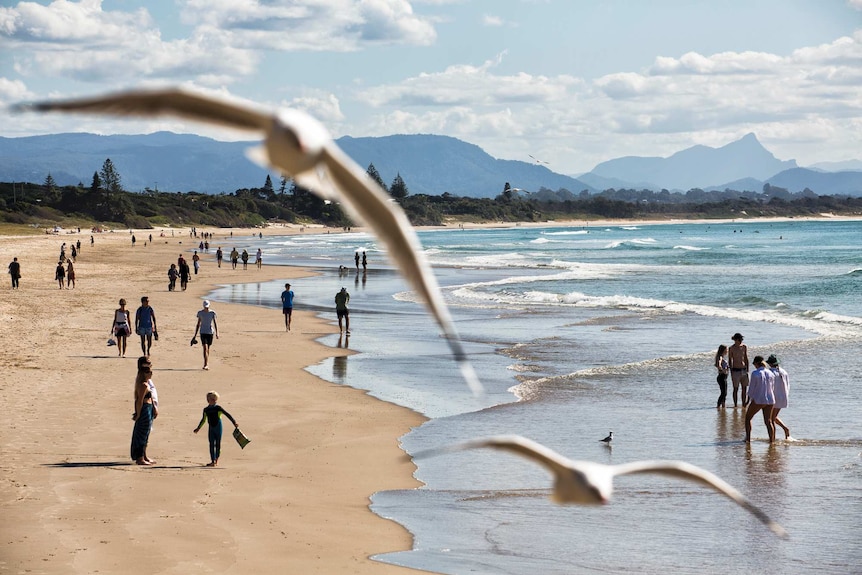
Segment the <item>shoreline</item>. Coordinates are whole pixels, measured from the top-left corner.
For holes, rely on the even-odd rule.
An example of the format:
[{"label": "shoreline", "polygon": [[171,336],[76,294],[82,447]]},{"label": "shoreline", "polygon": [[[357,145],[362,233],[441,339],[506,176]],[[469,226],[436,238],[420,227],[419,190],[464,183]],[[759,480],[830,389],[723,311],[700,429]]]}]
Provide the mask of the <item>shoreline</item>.
[{"label": "shoreline", "polygon": [[[260,573],[304,572],[415,573],[419,571],[372,560],[368,557],[412,548],[412,536],[405,528],[370,511],[370,496],[378,491],[418,487],[413,464],[405,460],[397,439],[427,419],[413,411],[370,397],[364,391],[326,382],[306,372],[306,366],[351,352],[325,346],[315,339],[338,328],[310,311],[294,311],[293,330],[287,334],[279,311],[240,304],[215,303],[221,338],[213,344],[210,371],[201,371],[201,348],[188,346],[202,299],[217,286],[300,277],[308,271],[288,266],[250,266],[247,271],[216,268],[213,246],[186,292],[168,293],[166,271],[181,250],[194,249],[199,240],[181,236],[159,238],[159,229],[134,231],[139,239],[153,233],[153,244],[132,246],[127,232],[95,234],[95,247],[89,247],[89,233],[0,237],[0,258],[18,257],[22,267],[21,289],[13,292],[7,282],[0,305],[8,326],[0,335],[0,358],[7,371],[0,392],[7,420],[0,437],[2,444],[3,511],[9,525],[0,570],[52,573],[115,571],[138,573],[199,569],[219,570],[227,566]],[[140,338],[131,337],[126,359],[117,358],[117,348],[105,346],[116,300],[125,296],[132,315],[145,293],[156,312],[161,339],[153,344],[154,381],[159,390],[160,416],[155,422],[148,452],[159,463],[147,469],[133,465],[129,457],[131,394]],[[221,402],[253,442],[241,451],[225,429],[219,468],[207,468],[206,438],[192,433],[210,388],[221,392]],[[60,291],[52,277],[60,244],[81,239],[82,249],[76,264],[76,289]],[[230,230],[217,229],[214,244],[228,245]],[[237,239],[251,230],[234,229]]]}]

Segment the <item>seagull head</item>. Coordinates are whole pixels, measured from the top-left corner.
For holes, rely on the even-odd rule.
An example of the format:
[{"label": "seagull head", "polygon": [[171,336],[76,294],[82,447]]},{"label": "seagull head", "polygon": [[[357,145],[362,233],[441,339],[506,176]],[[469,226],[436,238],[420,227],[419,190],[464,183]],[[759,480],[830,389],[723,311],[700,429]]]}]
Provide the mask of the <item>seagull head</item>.
[{"label": "seagull head", "polygon": [[280,109],[275,113],[271,126],[266,135],[264,146],[268,164],[275,165],[294,177],[315,169],[319,164],[321,154],[325,147],[331,140],[329,133],[321,123],[309,115],[299,110],[291,109]]}]

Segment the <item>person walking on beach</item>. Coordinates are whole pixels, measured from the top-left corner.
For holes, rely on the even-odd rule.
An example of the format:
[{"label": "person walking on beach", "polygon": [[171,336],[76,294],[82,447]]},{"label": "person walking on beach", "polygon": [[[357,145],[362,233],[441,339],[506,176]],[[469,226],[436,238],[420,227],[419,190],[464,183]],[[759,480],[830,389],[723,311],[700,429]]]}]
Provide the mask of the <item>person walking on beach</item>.
[{"label": "person walking on beach", "polygon": [[176,281],[179,276],[179,272],[178,272],[176,264],[172,263],[167,273],[169,280],[169,291],[175,291]]},{"label": "person walking on beach", "polygon": [[142,352],[145,356],[149,357],[154,334],[157,334],[157,330],[156,317],[153,309],[149,304],[148,296],[141,297],[141,306],[136,310],[135,331],[141,338],[141,346]]},{"label": "person walking on beach", "polygon": [[360,255],[358,250],[356,250],[354,255],[355,265],[356,269],[358,270],[360,266]]},{"label": "person walking on beach", "polygon": [[774,384],[775,378],[771,370],[767,369],[762,356],[756,356],[752,363],[756,369],[752,372],[751,377],[748,397],[750,401],[746,412],[745,423],[745,443],[751,443],[751,420],[757,412],[762,410],[764,423],[767,429],[770,444],[774,442],[775,430],[772,418],[773,407],[775,402],[774,391]]},{"label": "person walking on beach", "polygon": [[59,286],[59,289],[64,289],[65,271],[63,265],[63,261],[59,261],[56,269],[55,270],[55,278],[58,282]]},{"label": "person walking on beach", "polygon": [[8,265],[8,272],[11,278],[12,289],[19,289],[19,280],[21,276],[21,267],[17,257],[14,257],[12,262]]},{"label": "person walking on beach", "polygon": [[773,424],[782,428],[785,434],[785,439],[791,439],[790,430],[778,416],[780,411],[788,406],[789,390],[789,376],[786,370],[780,367],[780,361],[778,357],[773,354],[767,358],[766,362],[769,366],[774,376],[774,396],[775,402],[772,413],[772,418]]},{"label": "person walking on beach", "polygon": [[719,346],[714,359],[714,365],[718,371],[717,378],[717,382],[720,389],[720,393],[717,402],[716,409],[725,408],[727,392],[727,382],[729,371],[729,365],[726,357],[728,347],[722,344]]},{"label": "person walking on beach", "polygon": [[239,253],[234,246],[230,254],[230,258],[232,266],[232,269],[236,269],[238,262],[239,257]]},{"label": "person walking on beach", "polygon": [[294,293],[291,289],[291,284],[286,282],[285,288],[281,295],[281,299],[283,308],[283,315],[284,315],[286,331],[291,331],[291,324],[293,307]]},{"label": "person walking on beach", "polygon": [[732,337],[733,343],[728,349],[728,355],[731,379],[733,387],[733,393],[734,408],[738,407],[738,394],[740,387],[742,392],[741,396],[743,407],[747,406],[748,402],[748,393],[749,377],[748,373],[749,363],[749,359],[747,353],[747,346],[742,343],[744,338],[740,333],[735,333]]},{"label": "person walking on beach", "polygon": [[192,260],[193,260],[194,274],[197,275],[199,271],[200,263],[200,256],[198,255],[198,251],[196,250],[193,255]]},{"label": "person walking on beach", "polygon": [[[350,335],[350,325],[348,304],[350,299],[350,296],[345,287],[342,287],[340,291],[335,296],[336,311],[340,330]],[[344,320],[344,327],[342,327],[342,323]]]},{"label": "person walking on beach", "polygon": [[247,264],[249,259],[249,255],[247,250],[245,248],[242,252],[241,257],[243,264],[243,270],[247,270]]},{"label": "person walking on beach", "polygon": [[364,271],[367,270],[367,255],[365,250],[363,250],[362,255],[362,266]]},{"label": "person walking on beach", "polygon": [[148,457],[147,453],[148,441],[153,422],[158,415],[158,403],[157,394],[152,379],[152,364],[148,356],[143,356],[138,358],[138,369],[134,386],[134,412],[132,418],[135,423],[132,436],[130,454],[133,461],[138,465],[151,465],[157,462]]},{"label": "person walking on beach", "polygon": [[72,259],[67,259],[66,279],[66,283],[67,289],[75,289],[75,271]]},{"label": "person walking on beach", "polygon": [[256,254],[255,262],[257,269],[261,269],[262,265],[262,252],[261,248],[258,248]]},{"label": "person walking on beach", "polygon": [[213,342],[213,338],[218,339],[218,328],[216,319],[217,315],[214,311],[210,309],[210,304],[209,300],[204,300],[202,309],[197,312],[197,322],[193,339],[200,333],[200,341],[202,345],[203,360],[204,362],[202,369],[207,370],[209,369],[208,363],[211,346]]},{"label": "person walking on beach", "polygon": [[216,253],[216,256],[218,268],[221,268],[222,261],[223,259],[223,252],[221,247],[219,246]]},{"label": "person walking on beach", "polygon": [[190,280],[190,269],[185,258],[179,257],[179,273],[181,289],[185,291]]},{"label": "person walking on beach", "polygon": [[111,328],[111,333],[116,337],[119,357],[125,357],[127,345],[127,337],[131,334],[130,319],[130,313],[126,308],[126,300],[122,297],[119,301],[119,307],[115,311]]},{"label": "person walking on beach", "polygon": [[239,425],[232,416],[217,403],[219,399],[219,394],[215,391],[209,391],[206,396],[208,405],[203,408],[203,415],[198,425],[193,431],[196,435],[206,421],[209,425],[208,432],[209,446],[209,450],[211,461],[207,466],[213,467],[218,465],[218,459],[219,461],[222,433],[221,415],[225,415],[232,423],[236,429]]}]

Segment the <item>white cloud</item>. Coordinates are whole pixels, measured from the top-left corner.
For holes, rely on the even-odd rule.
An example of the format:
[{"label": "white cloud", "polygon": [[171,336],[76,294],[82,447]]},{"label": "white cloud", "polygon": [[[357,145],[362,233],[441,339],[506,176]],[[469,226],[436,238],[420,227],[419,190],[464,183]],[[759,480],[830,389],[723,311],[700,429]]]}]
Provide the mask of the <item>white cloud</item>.
[{"label": "white cloud", "polygon": [[344,115],[341,110],[339,100],[334,94],[317,91],[310,91],[309,93],[296,97],[285,103],[283,105],[290,108],[295,108],[304,111],[313,116],[332,129],[332,126],[338,124],[344,120]]},{"label": "white cloud", "polygon": [[66,0],[55,0],[45,7],[28,1],[0,12],[0,44],[16,53],[15,70],[22,75],[50,75],[92,82],[105,81],[123,82],[140,81],[149,78],[196,78],[207,81],[222,81],[252,73],[258,63],[256,54],[223,44],[215,31],[199,30],[190,38],[164,42],[147,11],[142,9],[133,12],[103,11],[101,0],[83,0],[77,3]]},{"label": "white cloud", "polygon": [[406,0],[274,0],[267,2],[260,0],[186,0],[182,13],[183,21],[189,25],[219,30],[223,41],[236,46],[284,51],[304,50],[311,51],[355,51],[367,45],[386,44],[428,45],[436,41],[436,32],[430,21],[414,14],[410,3]]},{"label": "white cloud", "polygon": [[11,80],[4,77],[0,77],[0,103],[7,104],[16,103],[36,97],[32,92],[28,90],[24,82],[17,80]]},{"label": "white cloud", "polygon": [[847,5],[857,10],[862,10],[862,0],[847,0]]},{"label": "white cloud", "polygon": [[490,27],[500,27],[504,25],[504,20],[498,16],[490,15],[487,14],[482,16],[482,25]]}]

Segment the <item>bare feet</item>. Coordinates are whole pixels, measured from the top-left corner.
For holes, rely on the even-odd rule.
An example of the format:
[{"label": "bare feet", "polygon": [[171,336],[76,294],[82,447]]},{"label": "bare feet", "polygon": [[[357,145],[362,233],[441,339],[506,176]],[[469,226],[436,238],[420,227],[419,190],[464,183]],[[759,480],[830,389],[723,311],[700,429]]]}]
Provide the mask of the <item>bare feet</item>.
[{"label": "bare feet", "polygon": [[143,465],[141,466],[147,465],[151,465],[151,463],[143,459],[139,459],[134,462],[138,465]]},{"label": "bare feet", "polygon": [[205,465],[208,467],[213,467],[215,466],[215,462],[211,462]]}]

